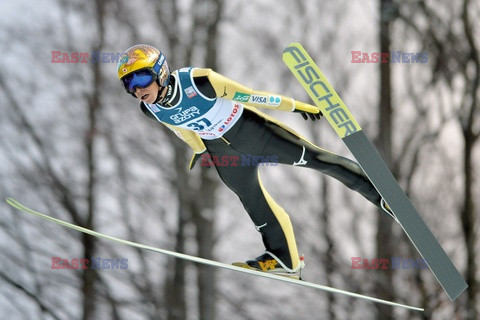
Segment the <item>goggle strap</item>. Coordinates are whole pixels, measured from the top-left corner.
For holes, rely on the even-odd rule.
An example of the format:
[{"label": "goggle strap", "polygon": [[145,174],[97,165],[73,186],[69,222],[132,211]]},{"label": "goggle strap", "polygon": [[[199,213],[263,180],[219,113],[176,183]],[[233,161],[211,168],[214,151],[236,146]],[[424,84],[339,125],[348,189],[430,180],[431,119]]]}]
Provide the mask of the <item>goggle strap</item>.
[{"label": "goggle strap", "polygon": [[154,70],[157,75],[159,75],[160,70],[162,67],[165,61],[165,56],[162,54],[161,53],[157,61],[153,67],[152,69]]}]

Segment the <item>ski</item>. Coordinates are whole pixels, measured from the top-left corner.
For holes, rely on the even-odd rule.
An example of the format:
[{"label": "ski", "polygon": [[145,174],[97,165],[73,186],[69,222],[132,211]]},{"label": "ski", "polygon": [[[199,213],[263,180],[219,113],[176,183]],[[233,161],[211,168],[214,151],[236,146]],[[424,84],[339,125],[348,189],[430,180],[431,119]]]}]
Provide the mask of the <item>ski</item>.
[{"label": "ski", "polygon": [[410,201],[375,148],[365,135],[360,126],[344,103],[315,63],[303,47],[297,43],[291,43],[283,52],[282,56],[283,60],[331,125],[337,134],[341,138],[373,184],[393,212],[405,232],[419,253],[426,261],[430,269],[451,300],[454,301],[468,286],[456,268]]},{"label": "ski", "polygon": [[276,280],[331,293],[340,294],[354,298],[370,301],[376,303],[418,311],[423,311],[425,309],[389,301],[368,296],[343,290],[317,284],[287,277],[236,266],[207,259],[167,250],[130,241],[110,236],[67,222],[33,210],[25,206],[18,201],[12,198],[7,198],[6,202],[13,207],[19,210],[71,229],[103,239],[108,240],[133,247],[147,250],[184,260],[196,263],[234,271],[260,277]]}]

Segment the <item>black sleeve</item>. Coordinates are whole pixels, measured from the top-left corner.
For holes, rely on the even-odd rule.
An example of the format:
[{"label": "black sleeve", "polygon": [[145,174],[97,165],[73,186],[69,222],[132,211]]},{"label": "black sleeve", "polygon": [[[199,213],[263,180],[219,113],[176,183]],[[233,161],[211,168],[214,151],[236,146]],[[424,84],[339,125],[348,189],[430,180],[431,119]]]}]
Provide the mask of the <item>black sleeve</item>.
[{"label": "black sleeve", "polygon": [[194,80],[195,84],[202,94],[203,94],[209,98],[214,98],[216,97],[216,93],[214,89],[207,76],[203,76],[199,77],[195,77]]},{"label": "black sleeve", "polygon": [[143,113],[149,118],[153,120],[157,120],[151,113],[147,108],[144,103],[143,101],[141,102],[140,103],[140,108]]}]

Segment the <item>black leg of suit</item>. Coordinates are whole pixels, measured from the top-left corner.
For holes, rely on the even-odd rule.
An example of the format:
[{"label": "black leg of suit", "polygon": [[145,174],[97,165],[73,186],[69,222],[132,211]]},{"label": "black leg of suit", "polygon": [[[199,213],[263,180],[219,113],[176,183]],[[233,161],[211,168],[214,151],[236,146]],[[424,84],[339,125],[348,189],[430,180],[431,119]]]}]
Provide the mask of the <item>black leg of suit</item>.
[{"label": "black leg of suit", "polygon": [[225,166],[215,166],[222,180],[232,191],[236,193],[262,236],[263,241],[267,250],[278,258],[288,268],[295,269],[298,264],[298,254],[292,227],[288,215],[271,197],[263,187],[258,172],[258,167],[249,165],[244,159],[253,156],[258,156],[266,161],[274,159],[283,164],[298,165],[317,170],[340,181],[349,188],[358,192],[375,205],[379,207],[381,197],[356,162],[319,148],[278,123],[265,117],[262,114],[245,109],[241,118],[221,139],[209,140],[204,140],[206,147],[212,157],[233,156],[240,160],[237,166],[232,166],[232,162]]}]

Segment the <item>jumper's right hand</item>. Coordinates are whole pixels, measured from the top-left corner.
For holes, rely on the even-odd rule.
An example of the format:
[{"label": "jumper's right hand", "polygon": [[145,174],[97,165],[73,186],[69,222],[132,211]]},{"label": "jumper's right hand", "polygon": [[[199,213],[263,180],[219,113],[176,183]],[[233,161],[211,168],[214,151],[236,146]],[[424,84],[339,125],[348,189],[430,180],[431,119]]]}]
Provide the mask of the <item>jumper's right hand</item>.
[{"label": "jumper's right hand", "polygon": [[299,101],[295,101],[295,108],[293,112],[297,112],[301,114],[304,120],[308,120],[309,118],[313,121],[318,120],[323,116],[322,112],[316,107]]}]

